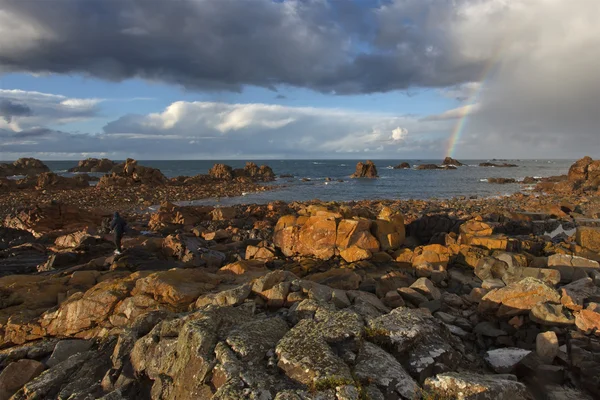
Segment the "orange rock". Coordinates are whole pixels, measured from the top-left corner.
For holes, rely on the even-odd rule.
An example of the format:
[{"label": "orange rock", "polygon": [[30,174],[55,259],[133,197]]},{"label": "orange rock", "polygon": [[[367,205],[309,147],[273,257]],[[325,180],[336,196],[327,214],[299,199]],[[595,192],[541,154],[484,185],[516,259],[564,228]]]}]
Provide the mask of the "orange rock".
[{"label": "orange rock", "polygon": [[243,275],[262,274],[268,271],[265,265],[264,261],[256,260],[245,260],[239,261],[226,265],[219,270],[220,273],[230,273],[236,275]]},{"label": "orange rock", "polygon": [[379,251],[379,243],[375,237],[370,232],[372,222],[370,220],[362,219],[344,219],[339,222],[337,230],[336,246],[339,250],[343,250],[352,246],[356,246],[360,248],[374,252]]},{"label": "orange rock", "polygon": [[579,226],[576,232],[576,238],[577,244],[594,252],[600,252],[600,228],[591,227]]},{"label": "orange rock", "polygon": [[477,236],[491,236],[493,232],[493,228],[489,224],[482,222],[478,220],[471,220],[464,223],[459,227],[460,237],[460,241],[464,244],[468,244],[470,238]]},{"label": "orange rock", "polygon": [[447,247],[437,244],[431,244],[433,245],[421,246],[416,248],[414,253],[413,262],[412,260],[413,266],[416,266],[425,263],[429,263],[435,266],[441,266],[446,267],[450,259],[451,252]]},{"label": "orange rock", "polygon": [[314,216],[309,218],[301,228],[298,234],[298,242],[295,248],[297,253],[304,256],[314,256],[318,258],[326,260],[332,258],[335,253],[336,236],[337,228],[336,221],[332,219]]},{"label": "orange rock", "polygon": [[536,305],[543,302],[560,302],[560,296],[558,292],[541,281],[537,279],[528,277],[519,282],[513,283],[503,288],[493,290],[488,293],[482,298],[478,308],[478,312],[495,312],[500,317],[519,315],[528,313]]},{"label": "orange rock", "polygon": [[587,334],[594,332],[595,336],[600,336],[600,313],[591,310],[585,309],[575,313],[575,323],[578,328],[582,331]]},{"label": "orange rock", "polygon": [[340,255],[345,261],[350,263],[358,261],[370,259],[372,255],[370,251],[356,246],[352,246],[341,251]]}]

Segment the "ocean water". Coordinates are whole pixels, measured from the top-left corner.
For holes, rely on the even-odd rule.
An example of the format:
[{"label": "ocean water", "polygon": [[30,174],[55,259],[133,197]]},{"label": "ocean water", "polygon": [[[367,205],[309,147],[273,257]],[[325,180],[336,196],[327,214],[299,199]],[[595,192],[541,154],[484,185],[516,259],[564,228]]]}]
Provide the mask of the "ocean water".
[{"label": "ocean water", "polygon": [[[279,178],[270,184],[280,186],[276,190],[226,199],[205,199],[193,203],[204,204],[264,203],[276,200],[291,201],[303,201],[317,199],[324,201],[345,201],[371,199],[411,199],[450,198],[460,196],[494,197],[507,195],[520,191],[530,191],[532,186],[519,184],[490,184],[486,180],[491,177],[513,178],[520,180],[528,176],[541,177],[565,174],[575,160],[459,160],[466,165],[455,170],[393,170],[393,166],[405,161],[413,165],[433,163],[437,164],[441,160],[373,160],[378,170],[380,179],[350,179],[358,160],[251,160],[259,165],[266,164],[271,166],[276,175],[293,175],[293,178]],[[206,161],[202,160],[193,161],[139,160],[140,164],[160,169],[168,177],[183,175],[191,176],[206,173],[217,162],[225,163],[235,168],[242,168],[247,160]],[[77,161],[49,161],[45,163],[54,171],[66,176],[74,175],[65,172],[70,168],[77,165]],[[506,162],[519,165],[513,168],[478,167],[479,163],[488,161],[500,164]],[[307,182],[301,181],[304,177],[311,180]],[[332,178],[329,183],[325,178]]]}]

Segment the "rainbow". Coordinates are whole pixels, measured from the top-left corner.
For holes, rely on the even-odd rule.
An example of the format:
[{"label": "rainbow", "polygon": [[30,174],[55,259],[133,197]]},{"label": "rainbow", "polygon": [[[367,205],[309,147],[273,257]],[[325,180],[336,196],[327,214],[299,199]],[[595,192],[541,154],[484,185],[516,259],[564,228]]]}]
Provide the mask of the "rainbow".
[{"label": "rainbow", "polygon": [[479,98],[482,92],[486,82],[493,74],[500,60],[500,58],[508,42],[506,39],[504,42],[497,46],[492,56],[483,70],[483,71],[479,80],[479,85],[475,85],[471,91],[466,101],[466,105],[460,108],[461,114],[462,114],[459,118],[451,133],[446,151],[446,156],[453,157],[454,152],[466,125],[470,114],[478,108]]}]

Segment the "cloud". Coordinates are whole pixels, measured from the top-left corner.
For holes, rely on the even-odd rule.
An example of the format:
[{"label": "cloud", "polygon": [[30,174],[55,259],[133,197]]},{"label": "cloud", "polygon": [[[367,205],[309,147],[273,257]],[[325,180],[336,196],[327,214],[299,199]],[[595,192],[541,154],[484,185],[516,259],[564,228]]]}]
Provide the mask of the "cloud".
[{"label": "cloud", "polygon": [[[404,152],[412,151],[417,148],[431,152],[441,145],[436,137],[430,135],[441,128],[438,122],[427,123],[418,121],[415,117],[358,112],[352,110],[278,106],[259,103],[251,104],[232,104],[213,102],[187,102],[180,101],[171,104],[161,112],[139,115],[130,114],[108,123],[100,134],[77,134],[53,130],[31,129],[18,132],[5,130],[4,135],[8,137],[0,147],[1,152],[17,155],[29,154],[33,156],[52,153],[54,158],[77,158],[76,154],[100,153],[114,158],[137,157],[170,159],[193,158],[274,158],[283,157],[294,158],[335,157],[342,158],[350,156],[399,157]],[[414,135],[409,135],[409,130],[415,131]]]},{"label": "cloud", "polygon": [[[281,85],[290,85],[339,94],[381,92],[420,86],[436,87],[462,83],[481,73],[492,54],[484,51],[474,52],[462,48],[455,28],[465,18],[463,10],[473,2],[469,0],[439,3],[432,0],[409,0],[366,3],[317,0],[259,0],[247,1],[231,0],[209,1],[188,0],[168,1],[123,0],[108,3],[104,0],[64,0],[52,3],[52,7],[40,7],[38,3],[18,0],[0,0],[0,68],[6,71],[28,71],[34,73],[77,73],[115,81],[136,77],[167,82],[195,89],[239,91],[245,84],[271,88]],[[419,25],[432,29],[418,29]]]},{"label": "cloud", "polygon": [[31,109],[27,105],[19,103],[6,99],[0,99],[0,117],[3,117],[7,123],[11,123],[12,117],[19,116],[26,116],[31,115]]},{"label": "cloud", "polygon": [[5,119],[0,121],[0,128],[10,129],[14,131],[26,130],[51,125],[62,125],[95,117],[99,111],[98,105],[103,99],[86,99],[68,98],[64,96],[31,91],[0,89],[0,115]]}]

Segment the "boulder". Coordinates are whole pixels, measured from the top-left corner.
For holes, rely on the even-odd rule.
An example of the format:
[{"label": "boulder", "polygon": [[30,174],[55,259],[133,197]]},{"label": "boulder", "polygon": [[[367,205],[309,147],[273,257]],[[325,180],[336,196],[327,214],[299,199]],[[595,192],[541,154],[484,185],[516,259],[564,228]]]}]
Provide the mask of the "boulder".
[{"label": "boulder", "polygon": [[577,161],[569,168],[568,175],[568,179],[571,181],[584,181],[588,179],[588,170],[589,166],[593,161],[592,157],[587,156]]},{"label": "boulder", "polygon": [[137,161],[132,159],[127,159],[123,167],[122,172],[118,173],[114,172],[110,175],[103,176],[98,182],[97,187],[101,188],[117,186],[128,186],[139,185],[158,186],[166,184],[168,180],[159,169],[139,165]]},{"label": "boulder", "polygon": [[542,302],[544,303],[539,303],[532,308],[529,315],[530,319],[538,324],[550,326],[569,326],[575,324],[575,319],[571,312],[561,304],[558,304],[550,302]]},{"label": "boulder", "polygon": [[516,367],[523,358],[532,352],[526,349],[507,347],[509,348],[501,348],[487,351],[484,358],[486,362],[494,372],[501,374],[511,373],[515,372]]},{"label": "boulder", "polygon": [[493,228],[488,224],[484,222],[476,220],[467,221],[460,225],[459,230],[461,243],[468,244],[470,237],[477,236],[491,236],[493,232]]},{"label": "boulder", "polygon": [[597,336],[600,336],[600,313],[591,310],[585,309],[575,313],[575,323],[578,329],[587,334],[593,333]]},{"label": "boulder", "polygon": [[560,272],[561,282],[565,283],[585,277],[594,271],[600,271],[600,265],[597,261],[591,260],[581,257],[564,254],[554,254],[548,257],[548,268],[557,270]]},{"label": "boulder", "polygon": [[0,164],[0,177],[4,177],[18,175],[27,175],[31,176],[46,172],[50,172],[50,169],[41,161],[37,159],[33,158],[21,158],[11,164],[5,163]]},{"label": "boulder", "polygon": [[459,166],[463,166],[464,164],[459,161],[448,156],[442,161],[442,165],[448,165]]},{"label": "boulder", "polygon": [[339,222],[337,229],[336,246],[341,251],[354,246],[372,252],[378,252],[380,247],[378,240],[370,232],[372,221],[365,219],[344,219]]},{"label": "boulder", "polygon": [[50,368],[66,360],[73,355],[89,350],[93,344],[93,342],[89,340],[60,340],[56,345],[51,355],[46,364]]},{"label": "boulder", "polygon": [[576,232],[576,238],[577,244],[590,250],[594,252],[600,252],[600,228],[594,227],[578,226]]},{"label": "boulder", "polygon": [[486,375],[471,373],[462,373],[450,372],[437,375],[426,380],[424,386],[425,393],[430,393],[430,397],[463,400],[527,400],[530,398],[525,385],[517,381],[516,377],[512,375]]},{"label": "boulder", "polygon": [[547,331],[538,334],[536,338],[536,353],[541,360],[550,365],[558,354],[559,350],[559,344],[557,336],[554,331]]},{"label": "boulder", "polygon": [[31,232],[34,236],[39,237],[44,235],[53,231],[75,231],[84,229],[88,227],[101,225],[102,217],[89,211],[85,211],[70,205],[67,205],[56,202],[41,205],[28,209],[22,210],[15,214],[7,217],[4,222],[4,226],[11,228],[24,230]]},{"label": "boulder", "polygon": [[35,189],[40,190],[53,189],[70,190],[89,187],[89,176],[85,175],[78,175],[72,178],[63,177],[51,172],[39,173]]},{"label": "boulder", "polygon": [[486,294],[481,300],[478,307],[479,313],[494,312],[500,317],[503,317],[524,314],[528,314],[531,309],[540,303],[547,302],[560,303],[560,296],[558,292],[538,279],[532,278],[525,278],[519,282],[513,283],[503,288],[493,290]]},{"label": "boulder", "polygon": [[487,178],[487,180],[488,183],[497,184],[507,184],[514,183],[517,181],[513,178],[493,177]]},{"label": "boulder", "polygon": [[561,294],[561,302],[564,306],[573,311],[578,311],[584,308],[584,304],[590,297],[600,298],[600,290],[595,285],[591,278],[584,278],[573,282],[560,288]]},{"label": "boulder", "polygon": [[435,164],[421,164],[423,165],[419,165],[415,168],[418,170],[435,170],[440,169],[442,168]]},{"label": "boulder", "polygon": [[370,159],[365,163],[359,162],[356,166],[356,171],[351,176],[351,178],[378,178],[377,170],[375,165]]},{"label": "boulder", "polygon": [[409,399],[416,398],[420,389],[418,385],[398,361],[391,355],[378,346],[367,341],[365,341],[360,349],[353,372],[356,379],[364,385],[375,384],[387,398],[398,398],[398,396]]},{"label": "boulder", "polygon": [[340,251],[340,255],[346,262],[351,263],[363,260],[367,260],[371,258],[372,254],[369,250],[363,249],[357,246],[353,246]]},{"label": "boulder", "polygon": [[102,173],[106,173],[111,172],[113,168],[118,164],[113,161],[105,158],[100,159],[94,158],[90,158],[79,161],[77,166],[69,169],[68,172],[83,172]]},{"label": "boulder", "polygon": [[11,363],[0,373],[0,399],[7,400],[24,385],[26,384],[41,374],[45,368],[43,364],[36,360],[22,359]]},{"label": "boulder", "polygon": [[233,169],[228,165],[216,163],[208,172],[209,176],[214,179],[219,180],[231,180],[234,178]]},{"label": "boulder", "polygon": [[394,169],[410,169],[411,167],[411,165],[410,164],[406,162],[403,162],[399,164],[395,166],[394,165]]},{"label": "boulder", "polygon": [[451,252],[447,247],[437,244],[431,244],[433,245],[421,246],[416,248],[414,254],[412,262],[414,267],[425,263],[429,263],[434,266],[439,266],[444,268],[447,266],[450,259]]}]

